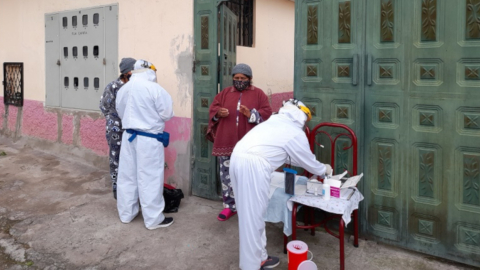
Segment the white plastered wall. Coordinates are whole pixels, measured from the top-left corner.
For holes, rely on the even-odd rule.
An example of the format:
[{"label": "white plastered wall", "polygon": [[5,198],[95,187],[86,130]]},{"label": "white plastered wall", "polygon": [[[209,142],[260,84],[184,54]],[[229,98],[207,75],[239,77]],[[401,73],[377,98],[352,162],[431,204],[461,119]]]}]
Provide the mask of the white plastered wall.
[{"label": "white plastered wall", "polygon": [[293,92],[294,64],[294,20],[295,13],[294,2],[287,0],[255,0],[254,29],[254,44],[252,48],[249,47],[237,46],[237,63],[244,63],[249,64],[252,68],[254,85],[264,90],[267,95],[278,93],[289,92]]},{"label": "white plastered wall", "polygon": [[119,60],[124,57],[131,57],[148,60],[157,67],[158,82],[169,92],[173,99],[175,115],[179,117],[191,117],[191,110],[193,90],[192,64],[193,46],[193,1],[189,0],[163,1],[134,1],[118,0],[114,2],[106,0],[72,1],[58,0],[0,0],[0,36],[2,40],[0,47],[0,61],[3,70],[3,62],[24,62],[24,98],[30,100],[45,101],[45,34],[44,17],[46,13],[56,13],[71,10],[115,4],[119,5]]}]

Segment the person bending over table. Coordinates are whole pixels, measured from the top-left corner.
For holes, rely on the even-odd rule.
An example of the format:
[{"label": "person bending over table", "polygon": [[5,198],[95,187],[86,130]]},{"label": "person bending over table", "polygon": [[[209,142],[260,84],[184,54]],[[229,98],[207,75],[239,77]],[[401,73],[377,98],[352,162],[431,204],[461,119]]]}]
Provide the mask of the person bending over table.
[{"label": "person bending over table", "polygon": [[266,121],[254,128],[239,141],[232,152],[230,163],[230,174],[234,193],[236,194],[236,202],[239,219],[240,268],[246,270],[275,268],[279,263],[279,258],[267,255],[266,246],[266,237],[264,216],[268,206],[268,198],[271,173],[285,163],[290,163],[295,166],[302,167],[311,173],[320,176],[331,173],[332,169],[330,165],[319,162],[311,151],[307,137],[303,129],[306,122],[311,119],[311,112],[302,102],[292,99],[284,103],[278,114],[272,116]]}]

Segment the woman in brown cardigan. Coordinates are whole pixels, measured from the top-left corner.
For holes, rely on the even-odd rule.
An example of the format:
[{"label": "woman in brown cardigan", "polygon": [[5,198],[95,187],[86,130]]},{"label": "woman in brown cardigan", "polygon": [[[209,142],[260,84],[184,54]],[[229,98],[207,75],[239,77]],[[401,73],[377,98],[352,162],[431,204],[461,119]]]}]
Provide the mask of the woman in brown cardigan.
[{"label": "woman in brown cardigan", "polygon": [[234,196],[230,180],[229,168],[230,158],[232,152],[237,142],[250,130],[258,124],[268,119],[272,115],[272,110],[267,96],[261,89],[251,85],[252,71],[248,65],[244,64],[238,64],[232,69],[233,85],[222,90],[214,99],[209,110],[209,125],[207,133],[207,138],[214,142],[212,155],[217,156],[220,169],[220,177],[222,184],[222,193],[224,209],[218,216],[219,221],[224,221],[228,219],[236,213],[236,209]]}]

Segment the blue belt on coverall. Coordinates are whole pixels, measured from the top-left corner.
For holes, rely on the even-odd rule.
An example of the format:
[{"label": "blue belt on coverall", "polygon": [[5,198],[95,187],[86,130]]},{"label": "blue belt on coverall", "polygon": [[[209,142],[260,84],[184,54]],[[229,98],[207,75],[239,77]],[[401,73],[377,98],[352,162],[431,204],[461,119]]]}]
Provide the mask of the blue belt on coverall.
[{"label": "blue belt on coverall", "polygon": [[131,142],[135,139],[137,135],[142,136],[153,138],[157,139],[158,141],[163,143],[164,147],[167,147],[169,143],[169,133],[165,132],[157,134],[153,134],[135,130],[133,129],[126,129],[127,133],[131,134],[131,135],[128,140],[130,142]]}]

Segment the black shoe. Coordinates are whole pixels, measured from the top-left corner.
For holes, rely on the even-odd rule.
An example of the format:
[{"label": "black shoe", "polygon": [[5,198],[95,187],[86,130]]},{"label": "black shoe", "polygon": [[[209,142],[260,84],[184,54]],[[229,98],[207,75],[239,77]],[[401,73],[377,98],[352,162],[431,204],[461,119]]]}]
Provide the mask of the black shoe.
[{"label": "black shoe", "polygon": [[115,190],[113,190],[113,196],[116,201],[117,199],[117,191]]},{"label": "black shoe", "polygon": [[164,217],[166,218],[162,221],[163,222],[159,224],[154,226],[148,227],[147,228],[147,229],[152,230],[159,228],[166,227],[170,226],[174,221],[172,217]]},{"label": "black shoe", "polygon": [[269,255],[267,259],[262,266],[263,269],[270,269],[275,267],[279,265],[280,262],[278,257],[270,256]]}]

